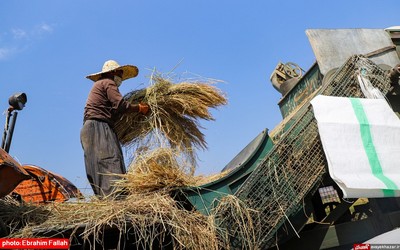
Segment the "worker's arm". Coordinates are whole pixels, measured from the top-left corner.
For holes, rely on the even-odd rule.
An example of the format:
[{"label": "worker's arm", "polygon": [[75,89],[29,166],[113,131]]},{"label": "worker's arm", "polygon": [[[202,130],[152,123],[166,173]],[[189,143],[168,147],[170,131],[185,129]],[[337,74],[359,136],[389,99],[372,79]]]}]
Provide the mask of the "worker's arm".
[{"label": "worker's arm", "polygon": [[116,84],[111,80],[107,83],[106,91],[107,89],[107,96],[109,100],[112,104],[112,108],[116,110],[120,113],[131,112],[139,112],[143,114],[147,114],[149,111],[149,107],[147,104],[143,103],[135,104],[131,104],[125,100],[123,98]]}]

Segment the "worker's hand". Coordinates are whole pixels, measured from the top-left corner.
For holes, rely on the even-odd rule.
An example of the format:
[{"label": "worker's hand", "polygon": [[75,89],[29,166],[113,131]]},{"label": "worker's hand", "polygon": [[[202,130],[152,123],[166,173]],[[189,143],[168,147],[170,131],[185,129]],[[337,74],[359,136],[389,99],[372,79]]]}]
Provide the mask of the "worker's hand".
[{"label": "worker's hand", "polygon": [[7,110],[8,112],[12,112],[14,109],[14,107],[10,106],[9,106]]},{"label": "worker's hand", "polygon": [[149,112],[150,108],[148,104],[144,103],[139,103],[138,105],[139,109],[139,113],[143,114],[144,115],[145,115]]}]

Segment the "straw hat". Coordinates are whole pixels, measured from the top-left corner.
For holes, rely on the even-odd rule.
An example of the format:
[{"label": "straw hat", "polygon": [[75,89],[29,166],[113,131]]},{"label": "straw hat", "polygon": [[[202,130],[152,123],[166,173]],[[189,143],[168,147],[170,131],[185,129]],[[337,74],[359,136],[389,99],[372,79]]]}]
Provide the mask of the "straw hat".
[{"label": "straw hat", "polygon": [[97,73],[86,76],[86,78],[91,79],[89,80],[95,81],[99,80],[102,74],[116,70],[121,70],[123,71],[122,80],[124,80],[135,77],[138,75],[138,69],[137,67],[132,65],[128,65],[120,66],[116,61],[112,60],[107,60],[104,64],[102,68],[102,71]]}]

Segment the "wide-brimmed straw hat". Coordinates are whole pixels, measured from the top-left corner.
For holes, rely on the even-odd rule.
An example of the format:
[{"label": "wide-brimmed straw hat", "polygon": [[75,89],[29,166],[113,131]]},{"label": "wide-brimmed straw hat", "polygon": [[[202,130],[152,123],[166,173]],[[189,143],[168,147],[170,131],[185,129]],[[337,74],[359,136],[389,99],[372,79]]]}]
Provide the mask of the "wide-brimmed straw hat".
[{"label": "wide-brimmed straw hat", "polygon": [[122,79],[123,80],[124,80],[135,77],[138,75],[138,69],[136,66],[132,65],[126,65],[120,66],[116,61],[112,60],[107,60],[104,64],[101,72],[96,73],[86,76],[86,78],[91,79],[89,80],[95,81],[99,80],[102,74],[113,71],[121,70],[123,72]]}]

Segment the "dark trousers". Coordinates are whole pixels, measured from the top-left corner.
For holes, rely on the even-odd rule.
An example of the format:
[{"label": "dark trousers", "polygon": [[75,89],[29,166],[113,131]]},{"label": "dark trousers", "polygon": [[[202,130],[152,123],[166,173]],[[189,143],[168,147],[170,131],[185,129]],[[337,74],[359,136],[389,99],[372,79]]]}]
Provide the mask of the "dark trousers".
[{"label": "dark trousers", "polygon": [[114,193],[115,189],[112,183],[121,178],[112,174],[125,174],[126,172],[121,146],[115,133],[109,125],[108,123],[96,120],[86,120],[82,128],[80,135],[81,142],[84,153],[84,157],[87,176],[95,195],[100,197],[107,196]]}]

